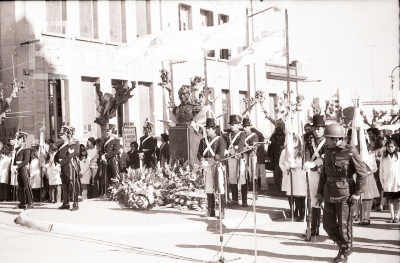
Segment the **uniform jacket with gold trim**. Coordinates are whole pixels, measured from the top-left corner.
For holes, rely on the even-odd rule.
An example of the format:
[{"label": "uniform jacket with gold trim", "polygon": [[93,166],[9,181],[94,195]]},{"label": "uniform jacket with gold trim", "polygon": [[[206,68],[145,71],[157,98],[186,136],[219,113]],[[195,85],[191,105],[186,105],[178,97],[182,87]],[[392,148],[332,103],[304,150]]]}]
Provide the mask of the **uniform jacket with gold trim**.
[{"label": "uniform jacket with gold trim", "polygon": [[[16,153],[13,165],[16,165],[18,170],[19,169],[22,168],[29,164],[30,160],[30,156],[31,152],[29,148],[25,148],[21,150],[18,153],[18,150],[22,147],[19,147],[15,149],[15,153]],[[17,162],[21,162],[19,163],[17,165]]]},{"label": "uniform jacket with gold trim", "polygon": [[120,141],[116,138],[112,138],[107,144],[107,141],[111,138],[107,137],[104,142],[102,149],[102,153],[104,154],[106,159],[108,160],[118,155],[120,150]]},{"label": "uniform jacket with gold trim", "polygon": [[[157,139],[152,136],[147,136],[145,135],[140,138],[140,143],[139,152],[144,153],[144,159],[152,158],[155,153],[157,144]],[[151,137],[146,140],[144,140],[148,137]]]}]

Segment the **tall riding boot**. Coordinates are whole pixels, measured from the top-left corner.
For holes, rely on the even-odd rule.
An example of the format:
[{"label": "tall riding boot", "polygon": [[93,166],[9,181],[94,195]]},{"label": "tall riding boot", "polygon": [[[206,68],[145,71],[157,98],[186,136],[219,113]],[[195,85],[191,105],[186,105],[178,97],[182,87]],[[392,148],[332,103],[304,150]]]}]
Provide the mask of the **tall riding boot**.
[{"label": "tall riding boot", "polygon": [[297,221],[299,217],[300,213],[300,206],[299,197],[295,197],[293,198],[294,200],[294,216],[296,220]]},{"label": "tall riding boot", "polygon": [[[292,208],[292,204],[293,206],[290,194],[287,198],[288,198],[289,206],[290,210],[290,214],[291,214]],[[293,209],[294,211],[294,206]],[[292,217],[291,215],[290,217]],[[293,199],[294,201],[294,198]]]},{"label": "tall riding boot", "polygon": [[247,185],[245,184],[243,185],[241,185],[242,199],[242,207],[246,207],[248,206],[247,201]]},{"label": "tall riding boot", "polygon": [[319,229],[320,223],[321,209],[319,208],[312,208],[312,212],[311,213],[312,217],[311,226],[311,235],[314,236],[319,236]]},{"label": "tall riding boot", "polygon": [[249,185],[248,189],[249,191],[253,191],[253,181],[249,180],[248,183],[248,187]]},{"label": "tall riding boot", "polygon": [[238,201],[238,188],[237,184],[231,184],[230,187],[231,187],[232,197],[232,202],[233,200],[235,204],[235,201],[237,205]]},{"label": "tall riding boot", "polygon": [[215,217],[215,200],[214,195],[213,193],[209,194],[208,192],[207,196],[207,200],[208,208],[207,217]]}]

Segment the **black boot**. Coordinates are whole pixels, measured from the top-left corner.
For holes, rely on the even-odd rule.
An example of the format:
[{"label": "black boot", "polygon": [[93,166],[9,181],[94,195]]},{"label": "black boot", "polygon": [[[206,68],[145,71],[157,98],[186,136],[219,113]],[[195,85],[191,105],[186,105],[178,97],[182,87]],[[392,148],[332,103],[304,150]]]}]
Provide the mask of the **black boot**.
[{"label": "black boot", "polygon": [[224,194],[220,194],[219,197],[220,199],[221,213],[218,217],[218,219],[224,219],[225,217],[225,212],[226,202],[225,198],[226,199]]},{"label": "black boot", "polygon": [[348,261],[348,253],[344,252],[346,251],[342,249],[340,249],[337,256],[334,259],[333,263],[347,263]]},{"label": "black boot", "polygon": [[248,207],[247,200],[247,185],[245,184],[243,185],[241,185],[242,199],[242,207]]},{"label": "black boot", "polygon": [[207,200],[208,208],[207,217],[215,217],[215,201],[214,194],[209,194],[208,192],[207,196]]},{"label": "black boot", "polygon": [[238,191],[237,184],[231,184],[230,187],[231,187],[232,197],[232,202],[233,200],[232,204],[236,204],[234,205],[238,204]]},{"label": "black boot", "polygon": [[314,236],[319,236],[320,219],[321,213],[321,209],[319,208],[312,208],[311,214],[312,218],[311,225],[311,235]]}]

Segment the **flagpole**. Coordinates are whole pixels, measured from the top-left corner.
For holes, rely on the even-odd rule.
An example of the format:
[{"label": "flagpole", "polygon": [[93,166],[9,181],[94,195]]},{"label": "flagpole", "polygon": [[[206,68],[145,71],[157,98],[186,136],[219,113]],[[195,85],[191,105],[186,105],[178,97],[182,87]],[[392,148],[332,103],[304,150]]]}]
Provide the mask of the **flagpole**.
[{"label": "flagpole", "polygon": [[203,53],[204,51],[204,82],[205,86],[204,84],[205,94],[205,102],[207,105],[208,101],[209,94],[208,90],[207,75],[207,56],[206,52],[208,51],[204,50]]},{"label": "flagpole", "polygon": [[[289,46],[288,27],[288,13],[286,8],[285,10],[285,18],[286,46],[286,60],[287,80],[287,98],[288,104],[290,107],[290,83],[289,58]],[[294,208],[293,187],[292,172],[289,168],[289,172],[291,184],[291,208],[292,222],[294,222],[294,211],[293,206]],[[289,114],[289,125],[292,126],[292,123],[291,114]]]}]

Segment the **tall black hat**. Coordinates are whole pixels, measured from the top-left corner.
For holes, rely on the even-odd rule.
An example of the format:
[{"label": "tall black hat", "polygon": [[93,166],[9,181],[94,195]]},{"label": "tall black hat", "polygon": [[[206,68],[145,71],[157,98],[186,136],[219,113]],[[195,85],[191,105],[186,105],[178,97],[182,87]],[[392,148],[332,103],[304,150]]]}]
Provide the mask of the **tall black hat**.
[{"label": "tall black hat", "polygon": [[235,115],[230,115],[229,119],[229,123],[227,124],[240,124],[241,120],[240,116],[238,115],[237,115],[233,114]]},{"label": "tall black hat", "polygon": [[242,122],[243,127],[250,126],[252,126],[251,121],[248,117],[247,117],[243,119],[243,124]]},{"label": "tall black hat", "polygon": [[208,118],[206,119],[206,123],[205,127],[209,127],[214,128],[216,127],[215,119],[213,118]]},{"label": "tall black hat", "polygon": [[324,127],[326,126],[325,122],[324,117],[323,115],[314,115],[313,118],[313,122],[312,126],[315,127]]}]

